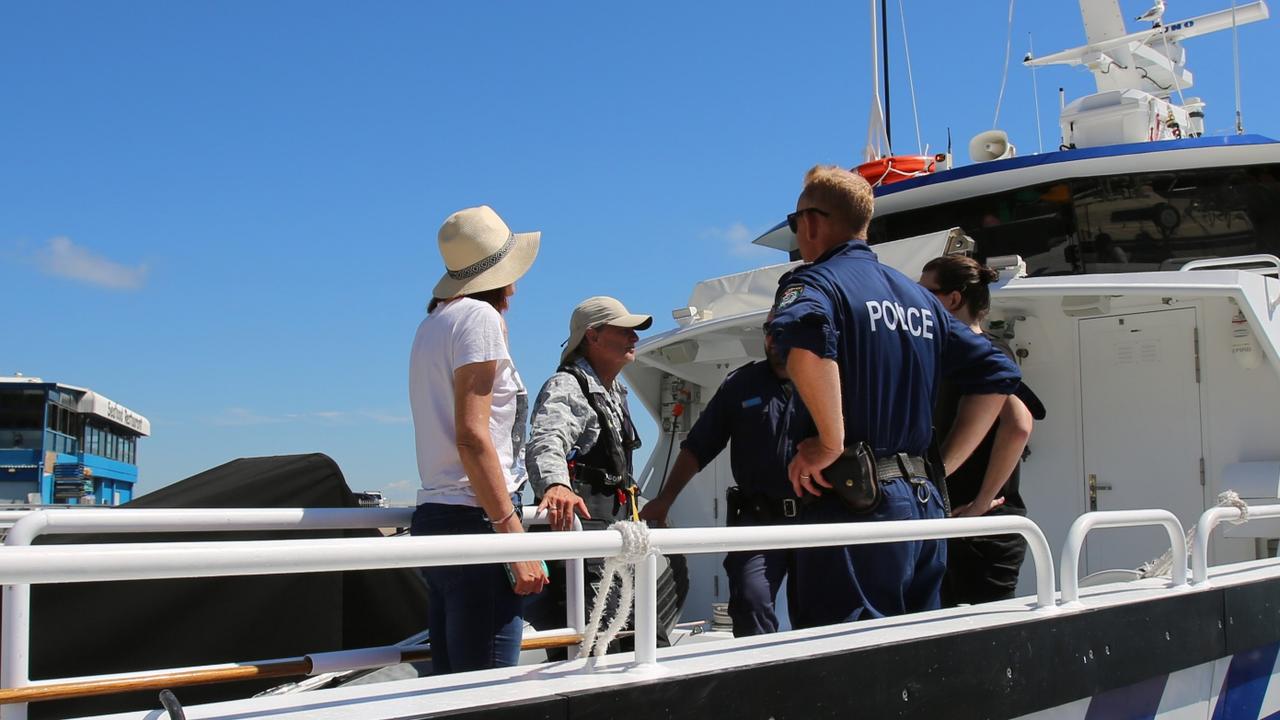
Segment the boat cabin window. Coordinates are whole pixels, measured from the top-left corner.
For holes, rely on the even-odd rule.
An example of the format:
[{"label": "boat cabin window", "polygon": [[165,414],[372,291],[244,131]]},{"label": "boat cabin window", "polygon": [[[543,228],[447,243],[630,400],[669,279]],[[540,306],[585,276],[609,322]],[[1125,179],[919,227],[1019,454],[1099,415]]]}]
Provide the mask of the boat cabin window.
[{"label": "boat cabin window", "polygon": [[1048,275],[1175,270],[1194,259],[1263,253],[1280,255],[1280,164],[1082,178],[1025,188],[874,218],[869,235],[872,243],[906,238],[959,226],[975,240],[978,259],[1018,253],[1026,260],[1029,275]]}]

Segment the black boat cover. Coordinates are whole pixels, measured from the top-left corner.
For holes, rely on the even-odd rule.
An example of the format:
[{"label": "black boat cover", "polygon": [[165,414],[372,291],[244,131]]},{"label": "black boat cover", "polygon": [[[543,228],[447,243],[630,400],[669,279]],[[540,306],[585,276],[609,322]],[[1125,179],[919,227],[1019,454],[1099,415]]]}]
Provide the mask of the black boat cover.
[{"label": "black boat cover", "polygon": [[[30,671],[33,679],[89,675],[294,657],[309,653],[392,644],[426,628],[427,603],[425,587],[416,569],[32,586]],[[357,503],[335,461],[322,454],[237,459],[142,496],[125,505],[130,508],[356,507]],[[38,544],[274,539],[307,537],[374,536],[377,530],[314,532],[243,532],[52,536],[37,539]],[[161,707],[155,691],[30,704],[30,718],[52,718]],[[245,697],[291,680],[284,678],[177,688],[173,691],[184,705]]]}]

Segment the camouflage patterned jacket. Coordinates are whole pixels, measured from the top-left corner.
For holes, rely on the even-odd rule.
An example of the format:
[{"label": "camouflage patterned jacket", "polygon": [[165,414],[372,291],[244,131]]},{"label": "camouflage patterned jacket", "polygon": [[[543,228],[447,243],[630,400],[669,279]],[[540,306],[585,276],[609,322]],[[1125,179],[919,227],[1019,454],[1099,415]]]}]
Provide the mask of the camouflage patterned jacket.
[{"label": "camouflage patterned jacket", "polygon": [[[596,412],[582,392],[578,380],[567,372],[558,371],[549,378],[540,391],[533,407],[530,434],[525,447],[525,461],[529,479],[535,491],[540,497],[550,485],[558,484],[570,486],[567,459],[573,449],[580,456],[589,452],[595,445],[602,429]],[[607,391],[587,361],[580,357],[573,360],[577,366],[585,371],[589,391],[605,400],[600,404],[610,411],[614,428],[628,427],[627,390],[617,379]]]}]

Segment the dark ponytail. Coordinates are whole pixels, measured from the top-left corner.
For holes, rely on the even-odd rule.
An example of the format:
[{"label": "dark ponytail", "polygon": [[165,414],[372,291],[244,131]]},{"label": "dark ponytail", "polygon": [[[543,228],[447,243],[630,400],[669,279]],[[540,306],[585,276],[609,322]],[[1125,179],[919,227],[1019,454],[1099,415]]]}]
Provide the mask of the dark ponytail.
[{"label": "dark ponytail", "polygon": [[933,273],[940,293],[960,292],[963,300],[963,304],[974,317],[981,317],[990,309],[990,295],[989,284],[998,279],[1000,273],[966,256],[953,255],[935,258],[924,266],[923,271]]},{"label": "dark ponytail", "polygon": [[[501,313],[506,311],[509,306],[509,299],[507,293],[507,286],[496,288],[463,295],[489,304]],[[427,308],[428,315],[432,313],[449,299],[432,297]]]}]

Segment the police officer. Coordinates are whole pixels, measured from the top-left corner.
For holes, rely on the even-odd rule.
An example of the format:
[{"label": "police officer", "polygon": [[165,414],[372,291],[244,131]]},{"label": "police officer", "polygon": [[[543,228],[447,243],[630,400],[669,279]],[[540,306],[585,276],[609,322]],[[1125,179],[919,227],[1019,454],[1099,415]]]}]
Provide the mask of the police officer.
[{"label": "police officer", "polygon": [[[949,457],[964,459],[980,441],[1020,378],[1018,368],[986,340],[955,320],[930,293],[899,272],[881,264],[864,240],[873,209],[872,189],[859,175],[833,166],[816,166],[808,172],[794,212],[787,217],[806,263],[781,279],[770,331],[811,420],[814,434],[801,442],[787,472],[795,494],[812,502],[803,509],[804,522],[850,522],[944,517],[942,502],[922,459],[930,442],[932,409],[939,378],[945,375],[965,394],[949,444]],[[938,608],[946,545],[936,540],[797,550],[792,615],[797,628]],[[853,514],[824,477],[824,471],[859,442],[870,448],[881,495],[879,504],[862,514]]]},{"label": "police officer", "polygon": [[[639,516],[654,526],[664,526],[672,503],[695,474],[712,462],[728,443],[730,447],[730,466],[736,485],[727,491],[727,524],[731,526],[780,524],[795,521],[800,506],[787,480],[787,462],[795,450],[791,419],[794,414],[794,394],[783,359],[774,351],[772,339],[765,335],[766,360],[749,363],[733,371],[724,381],[694,424],[657,496],[645,505]],[[730,551],[724,561],[730,596],[728,607],[735,638],[775,632],[780,628],[775,609],[778,591],[791,568],[793,550]]]},{"label": "police officer", "polygon": [[[634,513],[637,496],[633,479],[633,453],[641,444],[629,411],[626,390],[618,376],[624,367],[635,359],[637,331],[651,327],[652,316],[630,313],[619,300],[602,296],[587,298],[572,311],[569,334],[558,370],[544,384],[535,402],[524,456],[529,479],[553,530],[571,530],[575,512],[586,530],[601,529]],[[560,625],[563,621],[563,575],[557,583],[555,573],[551,587],[530,611],[536,623]],[[603,560],[596,558],[585,561],[587,608],[591,608],[595,586],[602,578]]]}]

